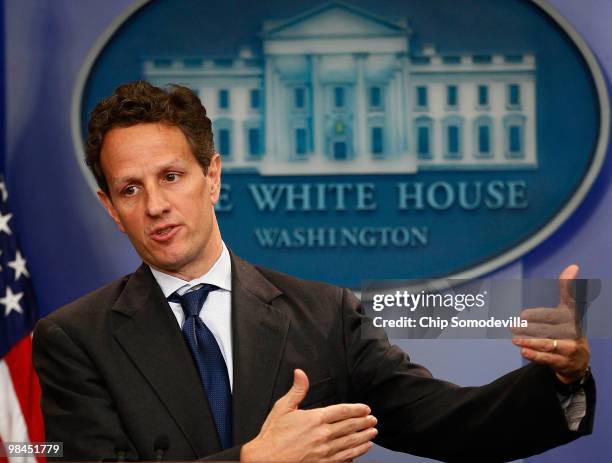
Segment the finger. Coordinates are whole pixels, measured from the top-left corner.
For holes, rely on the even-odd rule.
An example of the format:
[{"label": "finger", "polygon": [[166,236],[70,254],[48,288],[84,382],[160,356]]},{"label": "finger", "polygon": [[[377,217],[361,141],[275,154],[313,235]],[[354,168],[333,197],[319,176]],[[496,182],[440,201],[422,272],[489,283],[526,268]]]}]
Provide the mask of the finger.
[{"label": "finger", "polygon": [[350,404],[344,403],[329,406],[319,409],[322,413],[322,421],[326,423],[333,423],[351,418],[364,417],[370,414],[370,407],[364,404]]},{"label": "finger", "polygon": [[309,390],[309,382],[306,373],[300,369],[294,369],[294,379],[293,384],[289,391],[276,403],[275,407],[279,406],[285,410],[293,410],[297,409]]},{"label": "finger", "polygon": [[559,277],[559,281],[560,299],[561,304],[565,305],[569,307],[573,307],[575,303],[574,288],[575,280],[579,272],[579,268],[576,264],[572,264],[564,269],[561,273]]},{"label": "finger", "polygon": [[541,352],[548,353],[554,353],[566,356],[574,351],[573,345],[575,348],[576,341],[571,341],[551,339],[514,339],[512,343],[520,347],[524,347]]},{"label": "finger", "polygon": [[527,321],[529,323],[534,322],[552,324],[559,324],[574,320],[573,313],[572,311],[565,308],[532,308],[528,309],[522,310],[520,314],[520,318]]},{"label": "finger", "polygon": [[369,429],[357,432],[335,439],[330,444],[330,457],[334,460],[342,461],[342,458],[337,458],[337,454],[353,448],[358,447],[365,443],[369,442],[376,437],[378,432],[374,427]]},{"label": "finger", "polygon": [[377,424],[377,419],[371,415],[364,416],[366,417],[351,418],[333,423],[329,427],[332,438],[338,438],[353,433],[371,428]]},{"label": "finger", "polygon": [[557,372],[563,374],[579,372],[583,372],[588,365],[590,356],[588,344],[585,339],[575,340],[557,340],[556,348],[553,340],[543,340],[531,339],[529,340],[516,340],[515,345],[535,351],[546,353],[555,354],[563,358],[562,364],[557,364]]},{"label": "finger", "polygon": [[356,458],[360,457],[366,453],[372,448],[373,444],[371,441],[368,441],[355,447],[347,449],[337,453],[332,457],[331,461],[344,462],[349,462]]},{"label": "finger", "polygon": [[547,365],[551,367],[555,370],[560,370],[565,368],[567,361],[566,357],[559,354],[547,352],[541,352],[528,348],[521,348],[521,355],[526,359],[531,361],[535,363]]},{"label": "finger", "polygon": [[571,323],[567,323],[555,325],[531,322],[528,326],[524,327],[518,326],[509,328],[515,338],[519,338],[558,339],[575,339],[579,337],[575,324]]},{"label": "finger", "polygon": [[[515,337],[524,338],[539,338],[537,339],[558,337],[560,336],[552,336],[553,332],[552,328],[556,325],[551,325],[542,323],[530,322],[527,327],[518,326],[509,328]],[[554,334],[558,334],[555,331]]]}]

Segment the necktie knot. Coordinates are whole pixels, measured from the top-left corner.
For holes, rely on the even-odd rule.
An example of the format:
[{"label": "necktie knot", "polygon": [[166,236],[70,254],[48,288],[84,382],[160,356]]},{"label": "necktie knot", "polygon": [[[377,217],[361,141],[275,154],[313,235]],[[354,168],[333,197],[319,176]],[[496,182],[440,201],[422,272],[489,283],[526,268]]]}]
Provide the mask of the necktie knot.
[{"label": "necktie knot", "polygon": [[218,289],[216,286],[209,284],[203,284],[198,289],[185,292],[183,295],[179,295],[175,292],[167,298],[171,302],[175,302],[180,304],[187,318],[192,317],[198,317],[200,310],[211,291]]}]

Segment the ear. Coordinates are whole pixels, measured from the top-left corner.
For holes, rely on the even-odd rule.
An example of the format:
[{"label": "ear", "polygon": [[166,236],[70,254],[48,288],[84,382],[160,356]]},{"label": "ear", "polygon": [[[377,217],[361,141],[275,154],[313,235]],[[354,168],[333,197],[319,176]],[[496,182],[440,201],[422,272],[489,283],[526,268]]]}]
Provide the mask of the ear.
[{"label": "ear", "polygon": [[210,190],[210,196],[212,204],[215,205],[219,199],[221,183],[221,158],[219,154],[215,153],[212,158],[206,176],[207,177]]},{"label": "ear", "polygon": [[106,193],[102,190],[98,190],[97,195],[102,204],[108,213],[116,224],[120,231],[124,233],[126,232],[123,226],[118,213],[113,204],[112,201]]}]

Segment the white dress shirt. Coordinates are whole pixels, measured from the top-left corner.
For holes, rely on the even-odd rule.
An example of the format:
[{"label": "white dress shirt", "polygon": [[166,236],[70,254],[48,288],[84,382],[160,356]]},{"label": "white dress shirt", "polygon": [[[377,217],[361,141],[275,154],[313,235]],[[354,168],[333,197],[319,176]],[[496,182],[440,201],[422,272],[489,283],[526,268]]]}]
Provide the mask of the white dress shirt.
[{"label": "white dress shirt", "polygon": [[[220,256],[207,273],[191,281],[186,281],[151,268],[152,273],[166,298],[175,292],[182,295],[197,286],[205,283],[217,286],[219,289],[210,292],[199,313],[200,318],[212,332],[219,346],[226,364],[228,372],[230,387],[233,391],[233,375],[231,321],[231,262],[229,253],[224,243],[222,243],[222,251]],[[184,324],[185,318],[183,310],[179,303],[169,302],[170,307],[180,327]]]}]

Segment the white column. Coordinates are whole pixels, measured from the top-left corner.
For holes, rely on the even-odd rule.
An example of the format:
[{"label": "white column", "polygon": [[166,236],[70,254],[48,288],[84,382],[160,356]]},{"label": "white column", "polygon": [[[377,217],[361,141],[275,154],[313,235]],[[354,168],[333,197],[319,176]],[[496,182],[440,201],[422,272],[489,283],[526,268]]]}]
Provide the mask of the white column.
[{"label": "white column", "polygon": [[414,129],[413,119],[414,120],[412,95],[410,91],[412,85],[410,60],[407,53],[402,57],[403,65],[403,101],[405,120],[404,130],[406,130],[406,151],[413,154],[412,155],[416,160],[416,151],[417,147],[416,142],[416,133]]},{"label": "white column", "polygon": [[309,57],[311,74],[312,109],[313,125],[313,138],[314,142],[313,153],[314,157],[323,157],[324,147],[324,122],[323,118],[324,114],[323,95],[323,88],[321,87],[319,74],[321,57],[320,55],[312,55]]},{"label": "white column", "polygon": [[400,130],[399,123],[400,125],[399,102],[399,85],[396,72],[394,72],[392,77],[389,82],[390,96],[388,100],[391,109],[385,113],[388,114],[386,122],[389,130],[389,144],[388,151],[390,155],[389,157],[396,158],[398,155],[400,143],[399,144]]},{"label": "white column", "polygon": [[368,55],[362,54],[355,54],[354,58],[356,62],[356,68],[357,76],[355,90],[355,99],[356,103],[355,108],[356,123],[353,129],[356,135],[355,142],[355,150],[356,158],[360,157],[369,158],[368,154],[370,150],[367,143],[367,122],[366,115],[367,111],[366,100],[366,94],[367,90],[365,86],[365,62]]},{"label": "white column", "polygon": [[248,147],[246,146],[245,131],[245,119],[243,109],[236,106],[241,103],[244,104],[244,101],[248,101],[248,99],[244,97],[243,92],[246,92],[248,98],[248,89],[237,87],[230,87],[230,91],[232,94],[231,109],[233,124],[233,138],[231,148],[235,166],[244,166],[247,164],[246,159],[248,155]]},{"label": "white column", "polygon": [[287,145],[287,141],[289,134],[287,134],[287,126],[282,123],[283,118],[286,117],[287,108],[283,96],[283,89],[279,73],[275,70],[273,74],[273,86],[275,106],[274,109],[274,132],[275,154],[275,159],[287,160],[289,155],[289,148]]},{"label": "white column", "polygon": [[405,151],[404,143],[405,135],[405,120],[403,100],[403,84],[402,69],[400,66],[396,71],[394,79],[396,84],[396,94],[397,98],[395,102],[396,108],[396,114],[397,118],[395,126],[397,136],[396,141],[396,151],[398,159]]},{"label": "white column", "polygon": [[405,70],[404,63],[404,59],[402,56],[397,78],[398,82],[398,90],[399,94],[397,100],[399,112],[399,121],[398,128],[399,126],[398,152],[398,156],[400,156],[408,151],[408,147],[405,145],[408,138],[406,131],[408,126],[406,119],[406,78],[404,74]]},{"label": "white column", "polygon": [[265,61],[265,73],[264,77],[265,87],[265,118],[264,122],[265,126],[265,139],[264,141],[266,156],[271,159],[275,159],[277,151],[275,138],[275,126],[274,119],[277,111],[274,93],[274,58],[270,56],[266,56]]}]

